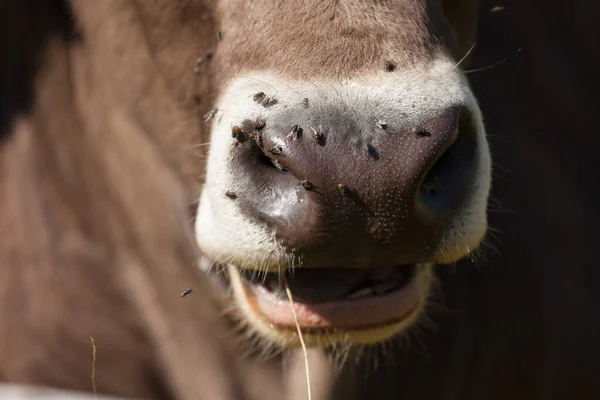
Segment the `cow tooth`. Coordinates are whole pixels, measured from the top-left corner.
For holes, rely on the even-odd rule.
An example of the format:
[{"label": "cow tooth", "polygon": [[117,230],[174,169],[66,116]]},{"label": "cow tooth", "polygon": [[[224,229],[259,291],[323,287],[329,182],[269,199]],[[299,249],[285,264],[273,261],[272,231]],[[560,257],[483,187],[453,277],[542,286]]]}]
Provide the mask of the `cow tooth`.
[{"label": "cow tooth", "polygon": [[370,287],[364,287],[349,295],[349,296],[346,297],[352,299],[358,298],[365,297],[369,296],[373,294],[373,288],[369,286]]}]

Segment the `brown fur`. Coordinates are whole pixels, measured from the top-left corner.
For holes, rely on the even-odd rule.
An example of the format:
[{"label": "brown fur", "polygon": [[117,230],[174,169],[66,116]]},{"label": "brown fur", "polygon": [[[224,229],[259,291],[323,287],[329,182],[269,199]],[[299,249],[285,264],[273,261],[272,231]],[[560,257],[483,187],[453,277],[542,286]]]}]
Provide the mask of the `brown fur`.
[{"label": "brown fur", "polygon": [[[399,69],[426,62],[439,52],[456,56],[456,45],[438,1],[390,0],[371,2],[356,0],[341,1],[335,0],[298,2],[261,0],[249,2],[238,0],[220,1],[217,14],[221,20],[224,37],[223,43],[219,48],[218,68],[219,76],[224,80],[243,70],[270,70],[296,79],[345,78],[384,69],[386,61],[392,61]],[[473,6],[464,1],[452,6],[455,14]]]}]

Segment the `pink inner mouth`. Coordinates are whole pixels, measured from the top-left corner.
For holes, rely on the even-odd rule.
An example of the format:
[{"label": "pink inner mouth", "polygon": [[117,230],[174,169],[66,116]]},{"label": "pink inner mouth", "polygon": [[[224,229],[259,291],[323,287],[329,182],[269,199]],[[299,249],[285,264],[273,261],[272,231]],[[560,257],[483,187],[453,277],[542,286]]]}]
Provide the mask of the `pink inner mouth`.
[{"label": "pink inner mouth", "polygon": [[251,305],[273,325],[278,328],[295,329],[295,321],[292,306],[296,314],[300,327],[306,330],[340,329],[345,330],[361,329],[393,323],[404,319],[418,308],[420,299],[417,266],[401,266],[360,270],[297,270],[286,278],[293,296],[293,306],[289,301],[278,275],[267,276],[264,280],[254,281],[244,277],[247,273],[241,272],[247,299]]}]

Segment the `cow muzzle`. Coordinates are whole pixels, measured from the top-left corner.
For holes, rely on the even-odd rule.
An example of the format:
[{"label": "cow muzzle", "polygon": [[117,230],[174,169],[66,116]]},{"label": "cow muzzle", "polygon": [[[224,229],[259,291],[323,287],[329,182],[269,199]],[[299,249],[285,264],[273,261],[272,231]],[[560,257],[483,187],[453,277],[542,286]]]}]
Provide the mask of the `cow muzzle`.
[{"label": "cow muzzle", "polygon": [[[478,248],[487,228],[486,209],[490,177],[490,160],[479,109],[462,76],[443,62],[426,70],[417,70],[392,78],[372,77],[355,81],[318,83],[291,82],[272,76],[238,79],[220,99],[220,111],[215,117],[206,181],[196,219],[197,242],[212,263],[225,267],[239,313],[258,333],[284,345],[296,344],[296,322],[313,345],[343,341],[370,343],[384,340],[414,323],[425,306],[433,278],[431,268],[433,264],[454,262]],[[285,296],[284,283],[292,291],[292,302]]]}]

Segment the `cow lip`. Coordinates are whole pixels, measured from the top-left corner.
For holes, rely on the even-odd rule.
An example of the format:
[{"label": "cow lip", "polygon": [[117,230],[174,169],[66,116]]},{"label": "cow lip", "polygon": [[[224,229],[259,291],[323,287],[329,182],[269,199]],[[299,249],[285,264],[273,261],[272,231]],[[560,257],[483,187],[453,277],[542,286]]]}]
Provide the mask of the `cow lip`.
[{"label": "cow lip", "polygon": [[287,285],[295,302],[317,306],[321,304],[345,300],[356,300],[385,295],[395,291],[409,283],[416,273],[416,265],[400,265],[392,267],[364,268],[309,268],[305,267],[285,270],[281,272],[261,272],[245,269],[237,269],[242,280],[259,295],[268,298],[273,302],[288,301],[288,297],[285,289]]},{"label": "cow lip", "polygon": [[416,265],[411,267],[411,272],[406,280],[396,287],[379,294],[358,294],[354,292],[340,298],[317,302],[308,302],[295,298],[292,302],[274,293],[260,281],[245,279],[243,275],[244,271],[234,266],[228,268],[229,279],[237,305],[256,316],[272,329],[290,331],[296,329],[296,321],[303,332],[312,333],[366,330],[372,328],[396,324],[415,315],[422,306],[423,298],[422,276],[428,274],[428,265]]}]

